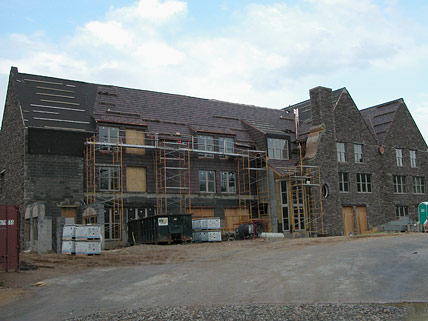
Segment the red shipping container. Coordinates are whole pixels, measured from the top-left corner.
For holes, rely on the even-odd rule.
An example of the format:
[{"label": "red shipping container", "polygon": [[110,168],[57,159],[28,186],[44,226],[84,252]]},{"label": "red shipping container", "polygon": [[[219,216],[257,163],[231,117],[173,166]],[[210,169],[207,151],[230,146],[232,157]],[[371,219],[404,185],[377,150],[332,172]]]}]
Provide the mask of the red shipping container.
[{"label": "red shipping container", "polygon": [[0,270],[11,271],[18,271],[19,267],[19,212],[17,207],[8,205],[0,205]]}]

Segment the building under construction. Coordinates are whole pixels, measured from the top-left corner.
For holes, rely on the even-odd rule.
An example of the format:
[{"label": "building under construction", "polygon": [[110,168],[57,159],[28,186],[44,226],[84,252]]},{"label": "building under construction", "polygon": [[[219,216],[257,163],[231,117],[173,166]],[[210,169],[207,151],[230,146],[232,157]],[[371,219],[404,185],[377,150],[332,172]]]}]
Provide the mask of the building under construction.
[{"label": "building under construction", "polygon": [[[61,228],[66,223],[102,223],[105,248],[127,245],[127,221],[149,216],[192,213],[193,217],[220,217],[224,233],[233,233],[240,224],[257,222],[267,232],[280,232],[292,236],[336,235],[362,232],[396,217],[399,205],[403,215],[413,215],[413,205],[394,201],[394,190],[386,191],[381,186],[396,186],[384,182],[388,177],[386,162],[395,161],[395,155],[384,156],[378,152],[380,145],[387,149],[396,143],[380,143],[376,117],[392,128],[395,118],[389,118],[394,113],[410,114],[402,101],[390,102],[385,109],[374,107],[360,114],[345,88],[335,91],[320,87],[311,90],[311,100],[282,109],[272,109],[199,98],[74,81],[43,76],[20,73],[12,67],[0,139],[1,154],[0,163],[1,192],[0,202],[20,205],[22,218],[22,242],[24,247],[39,251],[57,250]],[[407,203],[425,199],[424,178],[426,145],[414,123],[408,127],[417,138],[414,145],[399,146],[406,151],[415,151],[419,167],[409,167],[411,177],[419,177],[419,189],[406,199]],[[380,214],[375,203],[381,195],[392,201]],[[352,155],[358,155],[365,159],[356,165]],[[339,122],[347,122],[345,114],[353,121],[345,127]],[[351,150],[356,144],[361,149]],[[348,135],[346,129],[355,131]]]}]

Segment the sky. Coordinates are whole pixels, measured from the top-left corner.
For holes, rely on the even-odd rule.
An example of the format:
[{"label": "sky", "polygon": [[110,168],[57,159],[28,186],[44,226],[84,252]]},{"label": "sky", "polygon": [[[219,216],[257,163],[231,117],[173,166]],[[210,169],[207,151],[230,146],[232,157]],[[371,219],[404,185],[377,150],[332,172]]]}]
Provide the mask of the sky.
[{"label": "sky", "polygon": [[403,98],[424,137],[428,138],[428,44],[428,1],[420,0],[276,0],[186,0],[77,0],[69,1],[47,0],[0,0],[0,116],[3,112],[10,69],[14,65],[20,72],[185,95],[274,108],[282,108],[309,99],[309,89],[320,86],[336,89],[346,86],[359,110],[368,107],[399,98]]}]

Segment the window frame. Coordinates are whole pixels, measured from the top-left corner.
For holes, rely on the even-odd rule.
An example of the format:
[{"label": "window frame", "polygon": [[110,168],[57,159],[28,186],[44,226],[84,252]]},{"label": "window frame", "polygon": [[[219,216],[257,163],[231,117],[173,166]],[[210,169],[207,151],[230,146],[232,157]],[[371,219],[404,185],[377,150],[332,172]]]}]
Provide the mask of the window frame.
[{"label": "window frame", "polygon": [[407,193],[406,180],[406,176],[400,175],[393,175],[394,193],[397,194],[403,194]]},{"label": "window frame", "polygon": [[[221,192],[224,193],[236,193],[236,173],[232,171],[222,171],[220,172],[221,188]],[[230,174],[233,174],[233,179],[231,180]],[[232,186],[231,188],[231,183],[233,183]]]},{"label": "window frame", "polygon": [[[197,142],[198,150],[207,151],[214,151],[214,137],[209,135],[198,135],[197,138]],[[200,153],[199,156],[201,158],[213,158],[214,156],[214,154],[208,154]],[[208,142],[208,140],[211,140],[211,142]]]},{"label": "window frame", "polygon": [[[98,168],[98,186],[99,191],[120,191],[121,182],[120,181],[120,166],[116,166],[112,165],[108,166],[104,165],[97,166]],[[116,175],[117,179],[117,184],[116,182],[117,188],[115,189],[113,188],[115,184],[114,181],[115,176],[114,175],[114,171],[117,171]],[[104,185],[102,181],[104,179],[108,180],[107,181],[107,188],[102,188],[103,184]],[[107,170],[107,177],[103,177],[101,171],[103,170]]]},{"label": "window frame", "polygon": [[[216,178],[215,171],[213,170],[199,170],[199,191],[202,193],[215,193],[216,191]],[[213,189],[211,191],[210,188],[210,181],[212,184]],[[212,180],[208,179],[210,174],[212,174]],[[202,179],[201,174],[205,174],[203,178]],[[204,186],[204,190],[200,187]]]},{"label": "window frame", "polygon": [[372,185],[371,178],[371,174],[363,173],[358,173],[356,174],[357,180],[357,193],[371,193],[372,191]]},{"label": "window frame", "polygon": [[396,212],[396,219],[398,219],[402,217],[408,217],[409,215],[409,207],[406,205],[397,205],[395,206]]},{"label": "window frame", "polygon": [[[218,151],[221,153],[227,154],[228,153],[234,153],[234,139],[230,137],[218,137]],[[220,155],[224,157],[227,155]]]},{"label": "window frame", "polygon": [[[342,142],[336,142],[337,157],[337,161],[342,163],[347,162],[346,151],[346,143]],[[342,149],[343,146],[343,151]]]},{"label": "window frame", "polygon": [[413,184],[413,193],[418,194],[425,194],[425,177],[421,176],[413,176],[413,180],[412,178]]},{"label": "window frame", "polygon": [[418,167],[417,160],[417,151],[415,150],[409,150],[410,163],[410,167],[412,168],[416,168]]},{"label": "window frame", "polygon": [[267,139],[267,143],[268,155],[269,159],[282,160],[289,160],[289,143],[287,139],[283,138],[276,138],[268,137]]},{"label": "window frame", "polygon": [[339,172],[339,191],[345,193],[349,192],[349,173],[345,172]]},{"label": "window frame", "polygon": [[[363,144],[360,144],[354,143],[354,162],[357,163],[364,163],[364,159]],[[356,150],[359,148],[361,150]]]},{"label": "window frame", "polygon": [[403,166],[403,149],[401,148],[395,148],[396,160],[396,166],[401,167]]},{"label": "window frame", "polygon": [[[102,143],[108,143],[115,144],[119,143],[120,129],[119,127],[107,126],[99,126],[98,129],[99,142]],[[113,147],[108,145],[106,146],[101,145],[99,150],[105,150],[110,151]],[[112,131],[113,132],[117,130],[117,135],[112,135]],[[103,131],[107,129],[107,133],[102,135],[102,131]]]}]

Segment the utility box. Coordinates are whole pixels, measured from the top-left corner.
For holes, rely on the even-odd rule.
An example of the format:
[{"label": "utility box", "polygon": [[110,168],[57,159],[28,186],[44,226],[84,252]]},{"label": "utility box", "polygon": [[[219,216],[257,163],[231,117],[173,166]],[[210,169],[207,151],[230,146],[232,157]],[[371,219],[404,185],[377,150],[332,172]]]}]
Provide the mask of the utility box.
[{"label": "utility box", "polygon": [[428,217],[427,213],[428,209],[428,202],[421,202],[418,207],[419,221],[420,225],[423,225],[427,219]]},{"label": "utility box", "polygon": [[220,229],[221,227],[221,225],[220,218],[217,218],[213,217],[215,218],[208,218],[196,219],[192,221],[192,224],[193,230],[207,230]]},{"label": "utility box", "polygon": [[0,270],[11,271],[19,271],[19,212],[17,206],[7,205],[0,205]]},{"label": "utility box", "polygon": [[220,231],[196,231],[198,232],[193,232],[193,238],[195,242],[221,242],[222,240]]},{"label": "utility box", "polygon": [[75,244],[75,254],[101,254],[101,242],[97,241],[76,241]]},{"label": "utility box", "polygon": [[173,242],[187,242],[192,240],[192,214],[172,214],[170,215],[158,215],[130,221],[128,224],[128,238],[130,244],[149,243],[167,243],[169,244]]}]

